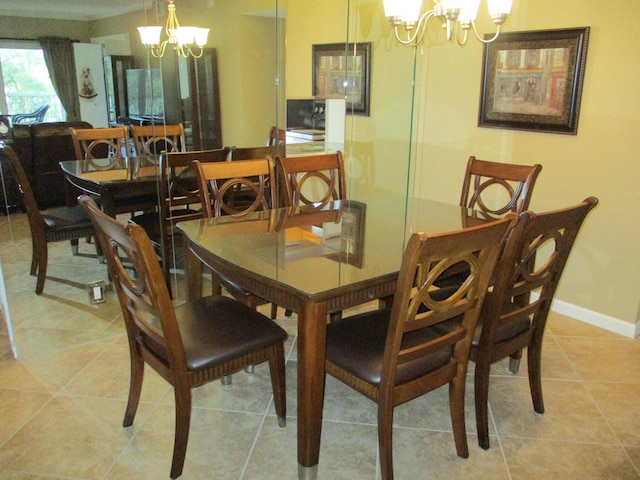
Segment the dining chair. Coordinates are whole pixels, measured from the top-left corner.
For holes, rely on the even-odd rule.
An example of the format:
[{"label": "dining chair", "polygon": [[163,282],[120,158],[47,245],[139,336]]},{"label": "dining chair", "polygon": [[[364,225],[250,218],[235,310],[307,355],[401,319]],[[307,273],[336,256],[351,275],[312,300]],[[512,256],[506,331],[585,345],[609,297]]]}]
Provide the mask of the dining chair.
[{"label": "dining chair", "polygon": [[[495,220],[508,213],[513,212],[518,214],[524,212],[529,206],[535,183],[542,168],[540,164],[528,165],[520,165],[481,160],[472,155],[468,160],[463,182],[460,201],[462,209],[462,226],[472,226]],[[466,275],[465,267],[461,264],[451,266],[439,281],[438,286],[442,287],[458,284]]]},{"label": "dining chair", "polygon": [[[465,380],[471,344],[479,315],[498,258],[509,230],[516,220],[513,216],[480,226],[431,236],[424,233],[416,233],[411,236],[404,253],[391,309],[379,309],[344,318],[327,326],[326,347],[326,372],[378,404],[378,439],[382,480],[393,480],[392,432],[394,407],[447,384],[449,388],[450,412],[457,455],[467,459],[468,449],[464,412]],[[469,264],[469,275],[462,285],[436,300],[433,296],[435,281],[451,262],[464,262]],[[454,318],[460,318],[460,323],[455,330],[440,335],[433,327]]]},{"label": "dining chair", "polygon": [[333,153],[326,153],[317,155],[281,157],[276,155],[275,160],[277,173],[280,177],[282,194],[284,206],[313,205],[320,207],[332,201],[347,199],[344,165],[342,153],[340,151]]},{"label": "dining chair", "polygon": [[510,356],[509,370],[516,374],[523,349],[527,347],[528,373],[534,411],[540,414],[544,413],[544,407],[541,380],[541,352],[547,317],[561,276],[579,231],[588,214],[599,203],[595,197],[589,197],[576,206],[544,213],[523,212],[501,256],[493,285],[487,296],[480,318],[481,327],[475,335],[471,350],[471,358],[475,363],[475,402],[478,442],[483,449],[489,449],[488,418],[488,399],[491,364]]},{"label": "dining chair", "polygon": [[[276,156],[275,161],[281,198],[280,204],[289,207],[304,205],[322,208],[333,201],[346,199],[346,184],[342,152],[338,151],[334,153],[326,153],[317,155],[299,156]],[[334,312],[331,316],[332,321],[338,320],[341,316],[341,312]],[[285,315],[290,316],[292,311],[286,310]]]},{"label": "dining chair", "polygon": [[286,146],[286,129],[281,129],[276,126],[272,126],[270,129],[267,141],[267,146]]},{"label": "dining chair", "polygon": [[245,160],[265,158],[274,158],[278,153],[278,146],[260,146],[256,147],[230,147],[229,160],[233,161],[238,160]]},{"label": "dining chair", "polygon": [[[123,168],[125,164],[125,158],[131,155],[129,133],[126,126],[118,127],[79,129],[70,126],[70,130],[74,145],[76,159],[85,161],[85,167],[89,167],[99,170],[109,170],[115,168]],[[109,162],[95,162],[96,159],[109,159]]]},{"label": "dining chair", "polygon": [[186,144],[185,135],[183,123],[171,125],[158,124],[150,125],[131,125],[131,129],[135,152],[137,156],[149,155],[158,156],[164,151],[171,152],[186,152]]},{"label": "dining chair", "polygon": [[79,203],[89,213],[104,251],[112,280],[119,299],[127,333],[131,366],[130,386],[123,426],[128,427],[133,424],[140,398],[145,362],[173,386],[175,402],[175,436],[170,476],[173,480],[182,474],[189,435],[192,398],[191,389],[231,374],[250,364],[269,363],[275,408],[280,428],[286,426],[286,398],[284,352],[283,343],[288,335],[282,328],[258,312],[229,297],[208,296],[174,307],[153,246],[144,230],[135,224],[123,224],[101,212],[98,206],[87,196],[82,196]]},{"label": "dining chair", "polygon": [[521,213],[528,209],[536,180],[542,168],[540,164],[528,165],[520,165],[481,160],[472,155],[468,161],[463,181],[460,206],[482,212],[483,220],[492,220],[509,212]]},{"label": "dining chair", "polygon": [[176,250],[182,246],[182,238],[176,226],[179,221],[202,218],[204,214],[200,202],[200,193],[198,187],[197,173],[192,167],[193,160],[198,160],[204,163],[215,162],[225,162],[228,155],[228,148],[219,149],[184,152],[167,152],[160,157],[159,206],[158,210],[133,216],[130,221],[143,227],[150,238],[160,257],[167,283],[170,289],[171,281],[171,267],[177,265],[178,261]]},{"label": "dining chair", "polygon": [[[199,195],[204,214],[207,218],[231,215],[235,218],[241,219],[254,212],[272,209],[275,201],[274,168],[270,158],[259,159],[241,160],[229,162],[201,162],[197,160],[193,160],[193,170],[197,172]],[[252,308],[268,302],[252,294],[226,278],[214,274],[214,281],[223,287],[235,298]],[[271,318],[275,319],[277,315],[277,305],[272,304],[271,313]],[[238,201],[238,192],[242,192],[242,201]]]},{"label": "dining chair", "polygon": [[[30,270],[30,274],[37,277],[35,294],[42,294],[46,277],[48,258],[48,243],[70,240],[73,254],[77,256],[79,239],[88,238],[95,236],[95,231],[87,214],[79,206],[69,207],[58,207],[45,210],[41,212],[38,208],[35,196],[26,173],[16,153],[10,146],[0,143],[0,154],[9,167],[17,184],[17,190],[21,196],[28,219],[32,238],[32,258]],[[96,244],[98,257],[102,254]]]}]

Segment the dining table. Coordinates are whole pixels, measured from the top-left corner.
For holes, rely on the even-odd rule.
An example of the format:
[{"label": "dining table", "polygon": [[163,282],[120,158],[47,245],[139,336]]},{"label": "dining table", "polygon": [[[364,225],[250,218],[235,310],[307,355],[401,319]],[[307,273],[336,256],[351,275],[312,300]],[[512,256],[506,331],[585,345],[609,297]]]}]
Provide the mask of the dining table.
[{"label": "dining table", "polygon": [[[104,213],[113,217],[119,212],[126,210],[128,204],[135,205],[132,210],[137,210],[144,206],[140,202],[141,198],[148,203],[149,208],[157,206],[158,183],[160,178],[159,163],[156,158],[148,155],[138,157],[126,157],[114,162],[114,158],[108,158],[85,160],[68,160],[59,162],[60,167],[64,173],[69,184],[74,186],[82,192],[99,197],[101,207]],[[75,204],[75,199],[68,198],[71,204]],[[67,197],[71,195],[68,189]]]},{"label": "dining table", "polygon": [[177,225],[185,240],[186,299],[194,299],[203,295],[203,272],[214,271],[214,278],[225,277],[255,295],[297,313],[297,444],[298,478],[302,480],[316,479],[320,448],[325,378],[326,325],[331,314],[378,300],[381,305],[389,305],[394,293],[405,246],[411,234],[419,231],[431,234],[454,231],[465,227],[467,218],[474,216],[472,212],[459,206],[426,199],[412,198],[391,192],[379,191],[361,195],[354,199],[334,202],[315,209],[308,207],[284,208],[265,211],[239,217],[233,215],[181,222]]}]

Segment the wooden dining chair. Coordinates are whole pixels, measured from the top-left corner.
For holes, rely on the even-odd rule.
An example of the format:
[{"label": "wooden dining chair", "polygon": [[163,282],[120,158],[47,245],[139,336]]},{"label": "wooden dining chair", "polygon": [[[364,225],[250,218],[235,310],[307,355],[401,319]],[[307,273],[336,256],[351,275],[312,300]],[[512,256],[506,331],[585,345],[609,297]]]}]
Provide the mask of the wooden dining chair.
[{"label": "wooden dining chair", "polygon": [[278,423],[280,427],[286,426],[286,400],[284,351],[283,344],[288,334],[274,322],[252,309],[231,298],[219,296],[208,296],[174,307],[152,244],[142,227],[130,223],[125,225],[104,214],[88,196],[82,196],[79,203],[89,213],[104,251],[113,283],[119,299],[128,337],[131,367],[130,388],[123,424],[126,428],[133,424],[140,398],[145,364],[149,365],[173,387],[175,402],[175,436],[170,476],[173,480],[182,474],[189,434],[192,398],[191,389],[231,374],[246,366],[268,361]]},{"label": "wooden dining chair", "polygon": [[[473,226],[492,221],[510,212],[523,213],[529,206],[536,180],[542,168],[539,164],[528,166],[481,160],[472,155],[468,160],[462,187],[460,202],[463,226]],[[466,275],[465,266],[461,264],[451,266],[439,281],[438,286],[442,287],[459,284]]]},{"label": "wooden dining chair", "polygon": [[270,129],[267,141],[267,146],[286,146],[286,129],[281,129],[276,126],[272,126]]},{"label": "wooden dining chair", "polygon": [[159,204],[158,210],[133,216],[130,221],[143,227],[156,249],[161,260],[167,285],[171,286],[171,267],[178,263],[176,252],[178,248],[182,247],[182,237],[175,225],[181,221],[202,218],[204,213],[200,203],[200,196],[197,173],[192,167],[193,160],[198,160],[204,163],[215,162],[225,162],[228,155],[228,148],[186,152],[167,152],[160,157]]},{"label": "wooden dining chair", "polygon": [[460,202],[461,206],[481,212],[484,220],[492,220],[510,212],[521,213],[528,209],[536,180],[542,168],[540,164],[528,165],[519,165],[481,160],[472,155],[468,161],[464,177]]},{"label": "wooden dining chair", "polygon": [[229,160],[233,161],[240,160],[245,160],[267,158],[274,158],[278,154],[278,150],[277,146],[260,146],[256,147],[231,147],[229,156]]},{"label": "wooden dining chair", "polygon": [[186,145],[185,134],[183,124],[168,125],[161,124],[155,125],[131,125],[132,137],[136,154],[138,156],[148,155],[155,156],[159,156],[163,151],[172,152],[186,152]]},{"label": "wooden dining chair", "polygon": [[[78,252],[79,239],[93,237],[95,232],[89,216],[78,206],[70,207],[60,207],[48,209],[41,212],[38,208],[37,202],[26,173],[18,157],[12,148],[0,142],[0,156],[9,166],[17,185],[17,190],[21,196],[28,219],[32,238],[32,256],[30,274],[37,277],[35,294],[42,294],[46,277],[48,261],[48,243],[69,240],[75,256]],[[97,245],[97,255],[102,255]]]},{"label": "wooden dining chair", "polygon": [[[76,159],[85,161],[85,166],[98,170],[108,170],[114,168],[123,168],[125,164],[125,158],[131,155],[130,143],[128,130],[126,126],[120,127],[99,128],[83,129],[77,129],[70,126],[70,130],[75,149]],[[110,159],[110,162],[95,162],[96,159]]]},{"label": "wooden dining chair", "polygon": [[281,180],[281,188],[284,206],[313,205],[320,207],[332,201],[347,199],[343,154],[339,151],[334,153],[326,153],[317,155],[284,157],[279,155],[275,157],[276,170]]},{"label": "wooden dining chair", "polygon": [[523,348],[527,348],[528,374],[534,410],[540,414],[544,413],[544,407],[541,380],[541,351],[547,317],[561,276],[579,231],[588,214],[599,202],[595,197],[589,197],[579,204],[569,208],[538,214],[527,212],[520,214],[520,220],[508,241],[501,258],[491,290],[488,294],[480,318],[481,328],[476,334],[472,343],[471,358],[476,364],[475,373],[475,402],[478,442],[483,449],[489,449],[488,418],[488,398],[491,365],[510,356],[509,368],[513,374],[517,372]]},{"label": "wooden dining chair", "polygon": [[[326,349],[326,372],[378,404],[378,439],[382,480],[393,480],[392,436],[394,407],[442,386],[448,384],[451,419],[457,455],[464,458],[468,457],[464,410],[465,380],[471,344],[483,301],[506,237],[516,218],[512,216],[486,225],[430,236],[423,233],[413,234],[410,238],[402,260],[392,307],[363,313],[332,322],[327,326]],[[462,285],[436,300],[433,295],[436,278],[453,262],[466,262],[469,266],[469,275]],[[455,330],[440,335],[433,327],[454,318],[460,318],[460,323]]]},{"label": "wooden dining chair", "polygon": [[[274,181],[274,169],[271,159],[265,158],[226,162],[204,163],[197,160],[193,161],[193,169],[197,172],[198,184],[198,189],[204,213],[207,218],[231,215],[235,218],[241,219],[254,212],[271,209],[276,200]],[[226,278],[215,275],[215,280],[235,298],[252,308],[256,307],[267,302],[240,287]],[[273,304],[271,310],[271,318],[275,319],[277,315],[277,305]],[[242,192],[242,201],[238,201],[238,192]]]}]

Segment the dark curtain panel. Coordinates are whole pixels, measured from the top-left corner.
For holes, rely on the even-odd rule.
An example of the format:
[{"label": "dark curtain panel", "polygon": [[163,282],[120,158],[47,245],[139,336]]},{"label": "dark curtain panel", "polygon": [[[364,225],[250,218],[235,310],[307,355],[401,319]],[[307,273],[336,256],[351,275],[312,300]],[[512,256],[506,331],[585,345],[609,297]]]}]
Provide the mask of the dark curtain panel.
[{"label": "dark curtain panel", "polygon": [[67,114],[66,121],[80,121],[80,107],[77,84],[75,76],[76,71],[75,66],[73,46],[73,42],[68,38],[46,37],[38,39],[42,48],[45,60],[53,86]]}]

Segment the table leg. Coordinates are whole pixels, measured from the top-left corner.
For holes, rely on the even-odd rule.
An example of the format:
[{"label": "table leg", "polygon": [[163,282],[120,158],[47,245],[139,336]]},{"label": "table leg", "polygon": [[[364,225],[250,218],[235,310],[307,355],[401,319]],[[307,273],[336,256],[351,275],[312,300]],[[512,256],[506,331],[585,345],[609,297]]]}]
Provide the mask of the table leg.
[{"label": "table leg", "polygon": [[105,214],[110,216],[114,218],[116,217],[116,208],[114,195],[110,192],[105,189],[100,195],[100,201],[102,210]]},{"label": "table leg", "polygon": [[187,241],[185,245],[185,256],[184,265],[186,284],[186,300],[189,301],[202,297],[202,279],[203,265],[190,248],[190,243]]},{"label": "table leg", "polygon": [[326,324],[327,307],[326,303],[302,304],[298,316],[298,337],[297,341],[298,355],[297,379],[298,385],[298,414],[297,425],[298,447],[298,480],[315,480],[317,473],[317,468],[319,456],[324,396],[325,374]]}]

